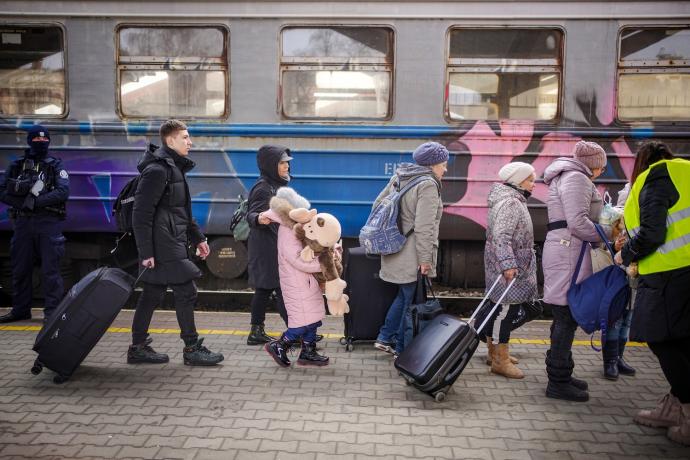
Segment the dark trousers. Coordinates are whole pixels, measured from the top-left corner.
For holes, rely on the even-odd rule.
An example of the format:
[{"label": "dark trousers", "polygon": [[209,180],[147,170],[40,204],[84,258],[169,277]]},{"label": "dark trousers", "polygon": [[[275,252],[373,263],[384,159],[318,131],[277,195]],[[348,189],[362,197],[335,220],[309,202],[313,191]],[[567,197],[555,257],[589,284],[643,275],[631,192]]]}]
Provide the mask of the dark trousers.
[{"label": "dark trousers", "polygon": [[289,328],[284,332],[284,336],[288,341],[294,342],[301,338],[305,343],[313,343],[316,341],[316,337],[318,328],[322,325],[322,321],[320,321],[308,325],[295,328]]},{"label": "dark trousers", "polygon": [[251,325],[263,325],[265,321],[266,306],[268,305],[271,295],[275,290],[276,296],[276,304],[277,310],[286,325],[288,324],[288,318],[282,295],[282,292],[280,288],[272,289],[256,288],[251,303]]},{"label": "dark trousers", "polygon": [[553,319],[550,332],[551,343],[550,348],[547,352],[546,360],[547,374],[550,381],[557,382],[569,382],[571,378],[574,365],[571,351],[575,333],[578,326],[571,313],[568,305],[563,306],[551,304]]},{"label": "dark trousers", "polygon": [[[169,285],[173,292],[177,318],[181,331],[181,337],[187,346],[195,343],[198,338],[194,320],[194,310],[197,298],[197,288],[192,280],[186,283]],[[138,300],[132,326],[132,344],[142,344],[148,338],[148,331],[155,308],[162,303],[167,287],[162,285],[143,283],[143,291]]]},{"label": "dark trousers", "polygon": [[14,223],[14,232],[10,245],[10,255],[12,264],[13,286],[13,304],[12,313],[17,316],[30,315],[33,295],[33,282],[32,277],[34,264],[38,259],[41,263],[42,283],[45,300],[44,307],[44,314],[47,319],[63,298],[63,282],[60,272],[60,261],[64,255],[65,249],[65,238],[62,234],[62,220],[56,216],[33,216],[31,217],[18,217]]},{"label": "dark trousers", "polygon": [[648,343],[649,347],[658,359],[663,372],[667,380],[671,386],[671,393],[680,400],[681,404],[690,404],[690,338],[685,338],[676,340],[661,342]]}]

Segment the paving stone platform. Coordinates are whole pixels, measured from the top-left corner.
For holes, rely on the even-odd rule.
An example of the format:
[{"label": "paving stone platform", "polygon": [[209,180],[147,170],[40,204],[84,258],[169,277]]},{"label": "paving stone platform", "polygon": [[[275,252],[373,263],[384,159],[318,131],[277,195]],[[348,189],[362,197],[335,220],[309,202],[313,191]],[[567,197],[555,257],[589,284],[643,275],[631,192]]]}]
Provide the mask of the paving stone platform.
[{"label": "paving stone platform", "polygon": [[[639,371],[637,376],[612,382],[603,379],[600,355],[589,348],[589,338],[578,334],[574,352],[577,376],[590,382],[590,402],[574,403],[546,399],[544,359],[550,321],[535,321],[515,332],[511,352],[518,357],[527,378],[517,381],[491,374],[484,362],[486,348],[481,346],[443,404],[405,385],[394,369],[390,356],[374,349],[370,344],[357,344],[353,352],[347,352],[337,339],[342,335],[342,320],[328,317],[321,331],[327,334],[322,346],[332,363],[326,368],[279,368],[261,347],[245,345],[249,316],[243,313],[197,313],[197,325],[210,349],[222,351],[227,359],[215,368],[194,368],[182,365],[182,350],[174,312],[160,311],[154,315],[153,333],[155,349],[170,354],[171,362],[164,365],[126,365],[126,351],[130,338],[132,311],[122,311],[113,326],[69,382],[55,386],[49,369],[35,377],[29,371],[36,354],[31,349],[40,321],[40,310],[34,310],[35,319],[0,327],[0,458],[104,459],[220,459],[227,460],[368,458],[403,459],[615,459],[630,458],[689,459],[690,449],[668,441],[664,430],[636,426],[631,418],[640,408],[650,408],[669,389],[653,356],[646,346],[631,346],[625,357]],[[282,329],[279,316],[269,315],[267,329],[277,333]]]}]

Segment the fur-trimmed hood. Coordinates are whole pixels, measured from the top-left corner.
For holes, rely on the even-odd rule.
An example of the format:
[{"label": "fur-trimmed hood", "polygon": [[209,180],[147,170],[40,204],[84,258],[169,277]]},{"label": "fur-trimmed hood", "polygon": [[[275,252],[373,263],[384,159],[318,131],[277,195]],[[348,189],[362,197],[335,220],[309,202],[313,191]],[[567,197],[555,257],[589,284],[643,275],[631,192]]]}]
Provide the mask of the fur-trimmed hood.
[{"label": "fur-trimmed hood", "polygon": [[297,222],[290,218],[289,212],[294,209],[301,208],[310,209],[310,204],[308,200],[300,195],[293,189],[289,187],[282,187],[277,190],[276,195],[271,199],[269,204],[270,210],[276,214],[281,224],[286,226],[292,229]]}]

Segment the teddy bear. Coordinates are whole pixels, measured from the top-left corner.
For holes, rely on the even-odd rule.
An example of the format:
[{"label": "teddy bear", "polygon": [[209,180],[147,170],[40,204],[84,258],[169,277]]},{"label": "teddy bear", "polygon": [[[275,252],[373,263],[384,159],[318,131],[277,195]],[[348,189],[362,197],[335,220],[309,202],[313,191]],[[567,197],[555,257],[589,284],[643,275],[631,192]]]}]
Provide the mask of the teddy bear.
[{"label": "teddy bear", "polygon": [[314,276],[323,287],[330,314],[336,316],[341,316],[349,312],[348,296],[343,293],[347,283],[340,278],[343,270],[342,263],[341,249],[338,243],[341,236],[341,227],[339,222],[333,215],[326,213],[319,213],[314,209],[297,208],[290,211],[289,216],[293,221],[297,222],[293,227],[296,237],[305,245],[301,253],[301,258],[306,261],[312,260],[317,253],[322,272]]}]

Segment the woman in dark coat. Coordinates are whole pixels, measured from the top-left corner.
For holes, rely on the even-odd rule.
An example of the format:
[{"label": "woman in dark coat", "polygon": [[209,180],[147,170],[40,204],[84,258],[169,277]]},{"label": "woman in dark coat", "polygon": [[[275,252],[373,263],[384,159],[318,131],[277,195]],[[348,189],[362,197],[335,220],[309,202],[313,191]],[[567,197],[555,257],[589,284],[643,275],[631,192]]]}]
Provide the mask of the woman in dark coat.
[{"label": "woman in dark coat", "polygon": [[271,198],[276,194],[277,189],[288,184],[290,180],[289,163],[292,159],[288,148],[276,145],[264,145],[258,150],[257,163],[260,173],[259,178],[249,193],[247,219],[250,229],[248,240],[249,260],[248,264],[249,284],[256,289],[251,304],[251,330],[247,340],[247,345],[255,345],[267,343],[273,339],[265,333],[264,326],[266,307],[272,293],[276,292],[277,309],[287,326],[287,317],[280,287],[278,271],[277,250],[277,239],[278,225],[262,215],[264,211],[268,211]]},{"label": "woman in dark coat", "polygon": [[615,257],[615,263],[626,265],[637,261],[640,274],[630,333],[632,340],[646,341],[658,360],[670,387],[670,392],[663,397],[655,409],[640,411],[633,419],[639,424],[656,427],[668,427],[667,435],[671,440],[690,446],[690,242],[690,227],[687,222],[690,206],[690,162],[673,158],[667,146],[660,142],[647,142],[638,152],[631,180],[631,191],[625,207],[625,224],[632,237]]}]

